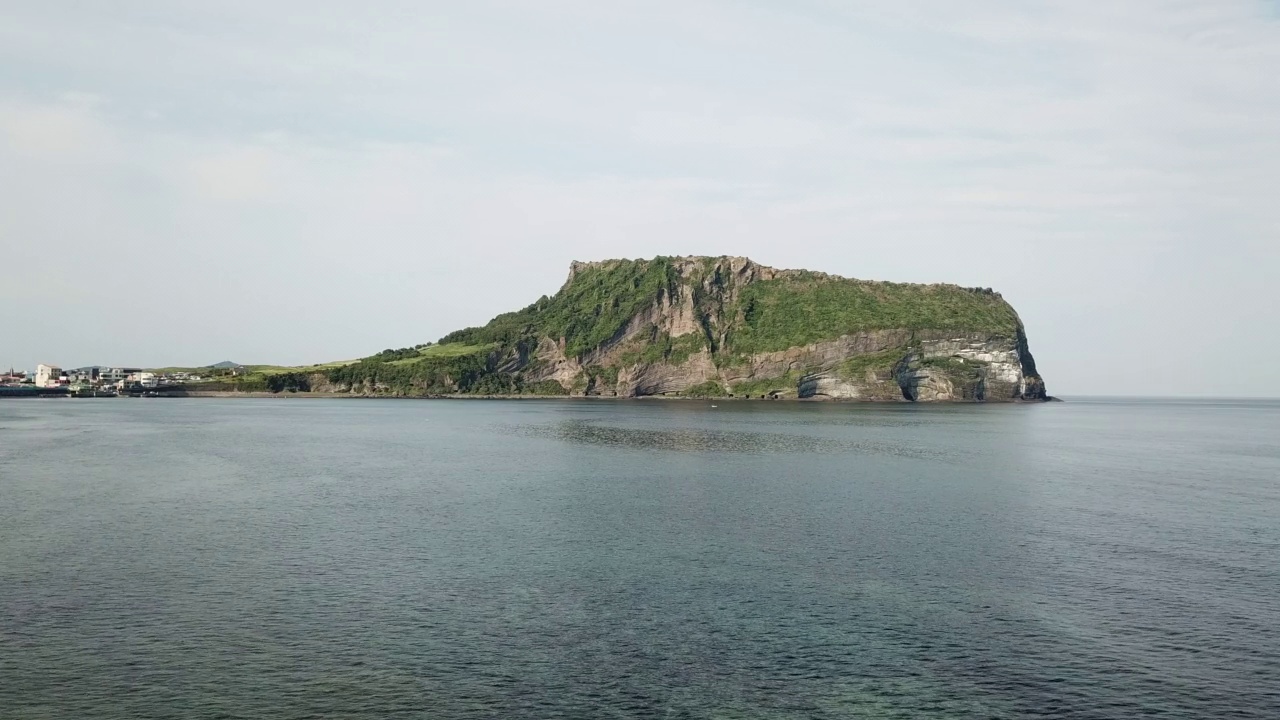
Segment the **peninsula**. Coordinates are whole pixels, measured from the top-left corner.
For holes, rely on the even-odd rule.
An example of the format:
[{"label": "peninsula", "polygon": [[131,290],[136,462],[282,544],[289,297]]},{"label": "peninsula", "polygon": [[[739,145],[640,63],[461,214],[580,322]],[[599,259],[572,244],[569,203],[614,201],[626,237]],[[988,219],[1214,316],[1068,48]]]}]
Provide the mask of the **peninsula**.
[{"label": "peninsula", "polygon": [[275,370],[187,388],[191,391],[304,392],[370,396],[642,396],[840,399],[889,402],[916,401],[1012,402],[1048,400],[1017,312],[990,288],[967,288],[946,284],[907,284],[849,279],[813,271],[773,269],[741,257],[658,257],[651,260],[613,260],[572,263],[564,286],[521,310],[497,316],[486,325],[455,331],[434,343],[383,352],[351,363]]}]

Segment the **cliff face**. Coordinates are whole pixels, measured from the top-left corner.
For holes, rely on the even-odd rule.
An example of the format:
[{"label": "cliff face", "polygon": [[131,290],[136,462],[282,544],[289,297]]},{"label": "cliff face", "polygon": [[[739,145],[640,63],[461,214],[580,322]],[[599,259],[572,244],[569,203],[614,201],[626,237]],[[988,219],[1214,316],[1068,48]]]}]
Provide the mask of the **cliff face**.
[{"label": "cliff face", "polygon": [[[464,392],[563,392],[571,394],[632,396],[661,395],[827,398],[882,401],[1006,401],[1047,399],[1045,387],[1035,368],[1022,323],[1013,309],[994,291],[950,285],[914,285],[853,280],[814,272],[768,268],[741,257],[685,257],[574,263],[561,291],[517,312],[499,316],[484,327],[453,332],[431,350],[435,355],[461,357],[468,348],[484,365],[466,378],[433,376],[430,382]],[[365,375],[365,387],[379,378]]]}]

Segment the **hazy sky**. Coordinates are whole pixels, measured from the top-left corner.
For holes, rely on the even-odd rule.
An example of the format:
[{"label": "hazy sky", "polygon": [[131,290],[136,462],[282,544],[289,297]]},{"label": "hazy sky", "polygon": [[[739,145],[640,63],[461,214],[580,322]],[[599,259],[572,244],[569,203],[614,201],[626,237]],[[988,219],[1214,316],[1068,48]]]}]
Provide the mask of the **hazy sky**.
[{"label": "hazy sky", "polygon": [[1051,393],[1280,395],[1280,5],[1274,0],[731,2],[321,2],[0,0],[0,365],[303,363],[355,357],[436,338],[556,291],[572,260],[681,254],[728,254],[862,278],[993,286],[1018,308]]}]

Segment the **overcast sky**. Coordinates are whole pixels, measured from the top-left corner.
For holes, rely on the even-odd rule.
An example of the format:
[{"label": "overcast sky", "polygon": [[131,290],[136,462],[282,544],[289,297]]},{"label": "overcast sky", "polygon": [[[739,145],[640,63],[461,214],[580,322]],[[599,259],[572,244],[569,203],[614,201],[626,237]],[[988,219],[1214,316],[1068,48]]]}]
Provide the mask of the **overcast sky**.
[{"label": "overcast sky", "polygon": [[745,2],[334,2],[0,1],[0,365],[307,363],[355,357],[433,339],[556,291],[573,259],[719,253],[861,278],[993,286],[1018,308],[1051,393],[1280,396],[1280,2],[1264,0]]}]

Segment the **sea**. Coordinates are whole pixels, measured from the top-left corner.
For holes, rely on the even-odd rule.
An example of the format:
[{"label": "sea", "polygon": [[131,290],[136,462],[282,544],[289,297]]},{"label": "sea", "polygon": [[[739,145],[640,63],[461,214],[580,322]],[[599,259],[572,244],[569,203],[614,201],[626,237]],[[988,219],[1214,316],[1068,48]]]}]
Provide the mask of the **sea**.
[{"label": "sea", "polygon": [[677,718],[725,720],[827,718],[1280,718],[1280,401],[1071,398],[1062,403],[1010,405],[888,405],[752,401],[224,399],[0,399],[0,719],[125,718]]}]

